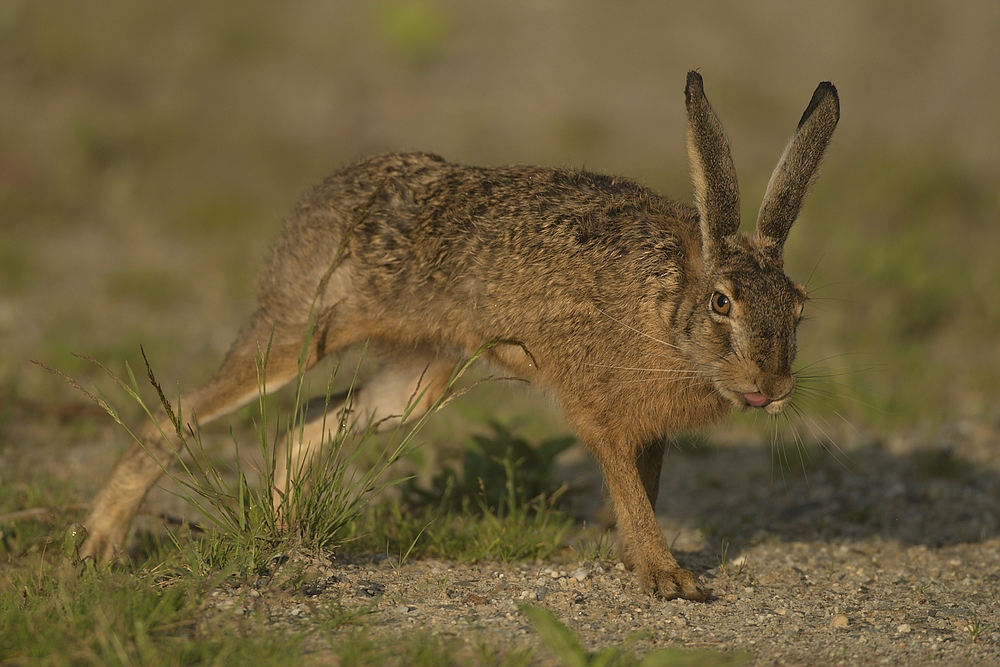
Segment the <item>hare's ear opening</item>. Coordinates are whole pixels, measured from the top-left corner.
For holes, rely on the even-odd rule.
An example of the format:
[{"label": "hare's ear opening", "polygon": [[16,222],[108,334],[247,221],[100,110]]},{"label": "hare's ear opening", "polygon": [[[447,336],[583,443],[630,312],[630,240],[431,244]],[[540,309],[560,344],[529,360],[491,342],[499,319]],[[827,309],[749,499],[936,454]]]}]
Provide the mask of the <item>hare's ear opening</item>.
[{"label": "hare's ear opening", "polygon": [[836,88],[829,82],[822,82],[816,89],[809,104],[802,117],[795,132],[777,165],[768,184],[756,224],[756,244],[779,259],[790,229],[801,209],[805,198],[818,175],[818,169],[840,117],[839,97]]},{"label": "hare's ear opening", "polygon": [[687,76],[685,95],[688,118],[687,147],[694,190],[694,200],[699,213],[703,243],[703,252],[706,257],[717,256],[722,249],[735,244],[740,222],[740,198],[737,176],[729,144],[721,124],[705,96],[702,76],[692,70]]}]

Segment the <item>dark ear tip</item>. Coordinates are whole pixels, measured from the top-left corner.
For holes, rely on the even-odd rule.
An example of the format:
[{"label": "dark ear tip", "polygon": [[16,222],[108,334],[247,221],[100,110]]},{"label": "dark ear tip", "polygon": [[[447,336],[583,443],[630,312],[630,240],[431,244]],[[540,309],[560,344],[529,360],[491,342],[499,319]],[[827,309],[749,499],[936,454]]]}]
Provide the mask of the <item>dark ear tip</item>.
[{"label": "dark ear tip", "polygon": [[839,110],[839,95],[835,86],[830,81],[824,81],[819,84],[813,96],[827,97],[831,97]]},{"label": "dark ear tip", "polygon": [[689,104],[693,95],[703,95],[703,77],[696,71],[693,70],[688,72],[686,81],[685,94],[685,99]]},{"label": "dark ear tip", "polygon": [[840,104],[838,91],[834,85],[828,81],[824,81],[819,84],[814,92],[809,104],[799,122],[800,128],[820,106],[829,101],[833,106],[835,122],[840,118]]}]

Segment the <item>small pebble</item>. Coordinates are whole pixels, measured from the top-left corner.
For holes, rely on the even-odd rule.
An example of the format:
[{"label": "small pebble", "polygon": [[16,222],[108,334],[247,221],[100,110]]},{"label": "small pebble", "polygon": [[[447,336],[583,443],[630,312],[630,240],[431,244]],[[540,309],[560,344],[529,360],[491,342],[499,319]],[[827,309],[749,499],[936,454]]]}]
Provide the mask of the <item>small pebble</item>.
[{"label": "small pebble", "polygon": [[905,623],[903,624],[899,624],[896,629],[898,634],[907,634],[911,632],[911,626]]},{"label": "small pebble", "polygon": [[842,614],[838,614],[831,619],[830,627],[835,628],[844,628],[848,627],[849,623],[848,617]]}]

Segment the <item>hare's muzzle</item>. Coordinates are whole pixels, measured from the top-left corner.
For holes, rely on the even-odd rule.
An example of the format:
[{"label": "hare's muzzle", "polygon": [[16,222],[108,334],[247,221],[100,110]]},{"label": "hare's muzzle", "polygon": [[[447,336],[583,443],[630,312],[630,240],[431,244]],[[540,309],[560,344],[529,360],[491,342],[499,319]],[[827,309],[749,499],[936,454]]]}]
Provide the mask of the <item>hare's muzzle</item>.
[{"label": "hare's muzzle", "polygon": [[763,391],[741,392],[736,395],[742,399],[744,409],[751,408],[762,409],[769,414],[777,414],[783,411],[791,401],[796,385],[794,375],[776,386],[760,387]]}]

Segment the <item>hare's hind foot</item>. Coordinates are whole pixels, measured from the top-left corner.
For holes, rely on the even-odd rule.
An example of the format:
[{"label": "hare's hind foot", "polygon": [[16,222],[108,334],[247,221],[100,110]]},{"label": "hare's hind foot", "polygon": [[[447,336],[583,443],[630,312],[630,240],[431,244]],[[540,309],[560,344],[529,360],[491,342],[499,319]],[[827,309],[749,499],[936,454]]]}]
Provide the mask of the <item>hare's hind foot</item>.
[{"label": "hare's hind foot", "polygon": [[84,520],[84,525],[87,532],[86,537],[78,552],[80,559],[91,559],[98,563],[107,563],[117,559],[122,554],[133,512],[127,509],[123,511],[103,511],[93,512]]},{"label": "hare's hind foot", "polygon": [[[300,371],[300,360],[306,327],[283,327],[257,313],[241,333],[220,368],[209,382],[197,390],[185,394],[171,408],[174,416],[168,416],[166,404],[158,409],[154,418],[146,422],[137,430],[136,439],[112,472],[110,477],[95,499],[84,524],[89,534],[79,552],[81,557],[105,562],[119,556],[127,544],[130,524],[148,492],[163,472],[175,459],[181,447],[181,438],[195,423],[203,425],[257,398],[262,390],[269,394],[294,379]],[[311,343],[304,369],[311,367],[320,357],[316,343]],[[259,366],[261,350],[267,348],[272,343],[264,375]]]},{"label": "hare's hind foot", "polygon": [[[135,442],[118,463],[107,482],[92,502],[89,514],[83,522],[88,535],[78,551],[81,559],[91,558],[101,564],[120,558],[127,546],[130,525],[146,494],[162,472],[162,461],[168,461],[171,455],[168,445],[158,438],[158,427],[149,422],[139,429],[140,442]],[[167,421],[164,414],[163,423]]]}]

